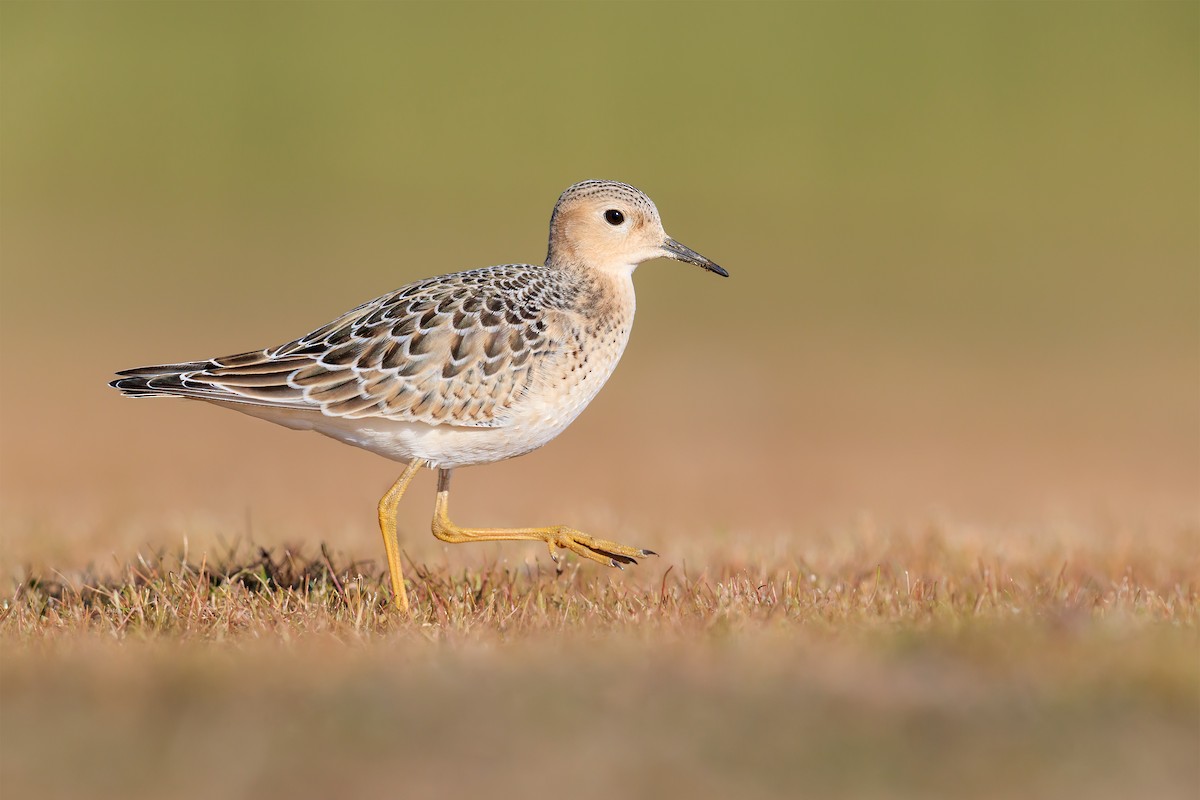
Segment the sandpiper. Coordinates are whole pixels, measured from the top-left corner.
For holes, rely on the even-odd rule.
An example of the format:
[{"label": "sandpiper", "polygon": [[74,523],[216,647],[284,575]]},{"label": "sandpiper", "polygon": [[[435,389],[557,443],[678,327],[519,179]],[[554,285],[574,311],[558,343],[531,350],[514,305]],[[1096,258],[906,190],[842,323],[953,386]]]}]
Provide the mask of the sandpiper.
[{"label": "sandpiper", "polygon": [[450,478],[455,468],[494,462],[528,453],[553,440],[579,415],[609,378],[627,345],[636,308],[632,273],[640,263],[662,257],[690,263],[727,278],[726,270],[666,235],[655,204],[637,188],[614,181],[590,180],[573,185],[561,194],[551,216],[548,253],[544,265],[511,264],[459,272],[419,281],[369,301],[308,334],[278,346],[213,359],[124,370],[111,385],[130,397],[175,396],[206,401],[298,430],[311,430],[408,465],[377,506],[395,607],[408,611],[396,532],[395,509],[413,477],[421,467],[439,470],[432,532],[447,543],[510,540],[544,540],[556,562],[556,547],[616,568],[654,552],[593,537],[563,525],[512,529],[459,527],[448,513]]}]

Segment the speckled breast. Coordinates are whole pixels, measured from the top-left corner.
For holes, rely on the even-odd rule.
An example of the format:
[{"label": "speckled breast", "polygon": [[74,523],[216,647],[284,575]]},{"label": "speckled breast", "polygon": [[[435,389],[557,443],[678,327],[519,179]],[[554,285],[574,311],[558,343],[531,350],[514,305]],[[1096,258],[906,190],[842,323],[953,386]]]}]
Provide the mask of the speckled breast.
[{"label": "speckled breast", "polygon": [[526,452],[542,446],[562,432],[593,399],[614,371],[629,340],[634,313],[631,282],[627,293],[610,290],[599,315],[590,309],[580,309],[581,313],[566,315],[562,321],[560,345],[555,354],[542,360],[525,394],[505,426],[516,434],[518,430],[527,442]]}]

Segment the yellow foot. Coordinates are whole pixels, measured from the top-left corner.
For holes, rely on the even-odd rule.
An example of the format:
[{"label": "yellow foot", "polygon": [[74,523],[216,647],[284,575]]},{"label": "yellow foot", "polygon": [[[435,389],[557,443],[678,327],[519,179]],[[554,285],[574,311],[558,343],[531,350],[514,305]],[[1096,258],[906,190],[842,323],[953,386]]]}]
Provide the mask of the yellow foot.
[{"label": "yellow foot", "polygon": [[449,519],[448,505],[450,470],[442,469],[439,473],[439,481],[432,530],[435,537],[446,543],[456,543],[498,541],[542,541],[546,543],[552,559],[558,564],[556,549],[567,549],[582,557],[609,566],[623,569],[623,564],[637,564],[636,559],[657,554],[651,550],[632,547],[608,540],[597,539],[580,531],[564,526],[556,526],[506,529],[502,528],[462,528]]},{"label": "yellow foot", "polygon": [[560,562],[555,548],[568,549],[580,556],[613,567],[623,569],[623,564],[637,564],[636,558],[657,555],[654,551],[627,546],[613,541],[595,538],[580,531],[563,526],[556,526],[547,529],[545,538],[552,561]]}]

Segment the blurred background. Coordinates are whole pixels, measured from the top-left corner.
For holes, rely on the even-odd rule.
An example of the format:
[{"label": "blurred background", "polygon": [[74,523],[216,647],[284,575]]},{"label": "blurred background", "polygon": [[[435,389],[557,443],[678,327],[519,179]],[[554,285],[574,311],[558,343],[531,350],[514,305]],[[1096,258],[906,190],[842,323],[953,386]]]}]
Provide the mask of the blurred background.
[{"label": "blurred background", "polygon": [[[943,524],[1002,542],[1006,534],[1145,537],[1196,529],[1200,462],[1200,214],[1198,8],[1195,3],[586,5],[5,3],[0,10],[0,484],[4,574],[38,563],[73,569],[148,545],[175,547],[185,535],[195,552],[241,536],[263,543],[328,541],[340,551],[381,560],[373,510],[399,467],[343,445],[195,403],[126,401],[104,385],[118,368],[237,352],[289,340],[367,299],[424,276],[495,263],[542,260],[550,208],[563,187],[588,177],[626,180],[655,198],[670,234],[730,269],[728,281],[670,261],[638,270],[639,316],[630,350],[607,388],[566,435],[531,457],[459,474],[455,515],[465,525],[564,522],[687,557],[708,546],[810,548],[813,536],[875,524],[885,530]],[[433,481],[424,475],[400,509],[406,549],[416,559],[533,558],[516,543],[444,552],[428,534]]]},{"label": "blurred background", "polygon": [[[14,796],[221,797],[391,795],[445,797],[447,785],[494,797],[498,786],[584,797],[775,796],[1193,797],[1196,789],[1195,599],[1200,566],[1200,6],[1193,2],[732,4],[32,3],[0,2],[0,586],[0,781]],[[363,301],[430,274],[544,257],[550,208],[563,188],[586,177],[626,180],[655,198],[671,235],[730,269],[727,281],[673,261],[646,263],[636,273],[640,313],[631,344],[611,383],[566,434],[534,455],[457,474],[455,518],[465,525],[568,524],[663,554],[621,574],[589,565],[548,583],[565,593],[596,580],[613,597],[660,596],[714,575],[809,577],[813,604],[862,603],[859,617],[775,617],[741,628],[718,584],[710,615],[671,631],[646,612],[612,634],[580,622],[533,632],[412,625],[364,633],[315,615],[229,633],[112,634],[85,621],[25,633],[15,608],[29,574],[68,582],[138,570],[138,554],[159,550],[218,561],[234,542],[288,546],[384,572],[374,507],[401,467],[362,451],[198,403],[126,400],[105,385],[116,369],[238,352],[291,340]],[[482,565],[549,567],[544,548],[513,543],[445,548],[429,535],[434,479],[423,474],[399,509],[404,550],[465,586]],[[908,571],[935,588],[927,615],[872,615],[881,572],[913,598]],[[1015,600],[974,617],[951,587],[975,581]]]}]

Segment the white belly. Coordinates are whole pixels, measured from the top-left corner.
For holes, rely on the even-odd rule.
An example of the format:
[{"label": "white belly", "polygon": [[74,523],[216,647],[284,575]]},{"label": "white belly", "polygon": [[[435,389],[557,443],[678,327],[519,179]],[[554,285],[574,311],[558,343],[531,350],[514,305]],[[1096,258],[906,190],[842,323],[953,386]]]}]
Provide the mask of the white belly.
[{"label": "white belly", "polygon": [[499,428],[476,428],[397,421],[380,418],[351,419],[325,416],[318,412],[298,411],[250,405],[217,402],[222,406],[296,430],[310,430],[396,461],[407,463],[417,458],[427,461],[430,467],[453,468],[503,460],[527,453],[547,443],[560,433],[574,417],[559,424],[547,419],[546,424],[525,424]]}]

